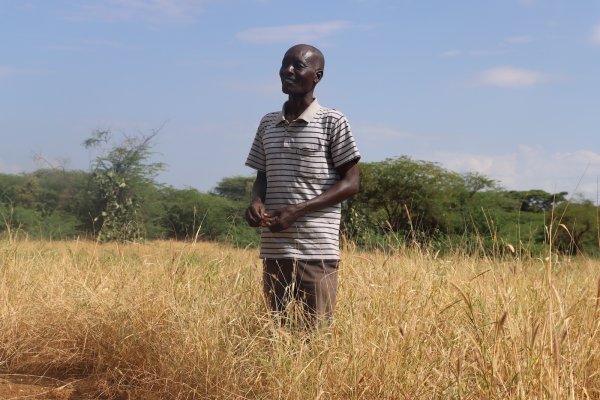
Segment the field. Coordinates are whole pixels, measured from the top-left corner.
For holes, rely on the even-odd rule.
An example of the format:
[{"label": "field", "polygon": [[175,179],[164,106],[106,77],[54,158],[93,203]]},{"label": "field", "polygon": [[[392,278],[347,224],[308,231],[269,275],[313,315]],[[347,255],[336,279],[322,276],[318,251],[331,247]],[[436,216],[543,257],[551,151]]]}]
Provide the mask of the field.
[{"label": "field", "polygon": [[335,323],[329,331],[315,332],[276,327],[266,314],[261,294],[261,266],[255,249],[239,249],[212,243],[151,242],[140,245],[101,245],[91,242],[0,241],[0,399],[436,399],[600,399],[600,261],[583,258],[529,259],[470,257],[459,253],[443,258],[422,250],[364,253],[350,248],[344,250]]}]

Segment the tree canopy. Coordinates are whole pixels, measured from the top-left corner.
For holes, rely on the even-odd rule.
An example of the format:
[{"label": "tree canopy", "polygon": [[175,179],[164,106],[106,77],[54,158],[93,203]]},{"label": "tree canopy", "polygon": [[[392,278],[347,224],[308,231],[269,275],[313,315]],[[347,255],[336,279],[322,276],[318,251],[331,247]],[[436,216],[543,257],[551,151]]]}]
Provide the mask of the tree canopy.
[{"label": "tree canopy", "polygon": [[164,163],[150,162],[152,141],[158,132],[147,135],[125,137],[123,141],[116,144],[110,131],[96,131],[83,144],[86,149],[99,149],[101,153],[96,156],[92,166],[92,181],[97,214],[93,220],[99,223],[100,229],[98,235],[99,240],[104,241],[116,240],[123,241],[136,241],[144,236],[140,210],[146,199],[148,193],[155,185],[154,178],[159,171],[164,168]]}]

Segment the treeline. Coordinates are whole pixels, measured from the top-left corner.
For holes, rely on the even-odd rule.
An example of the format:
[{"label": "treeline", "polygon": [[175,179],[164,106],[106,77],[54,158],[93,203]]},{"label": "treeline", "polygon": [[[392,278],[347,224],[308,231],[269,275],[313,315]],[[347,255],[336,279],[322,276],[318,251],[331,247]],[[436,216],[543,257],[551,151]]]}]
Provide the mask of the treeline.
[{"label": "treeline", "polygon": [[[459,248],[472,253],[519,254],[540,254],[550,248],[561,253],[598,255],[600,239],[597,205],[587,199],[569,200],[566,192],[550,193],[540,190],[517,191],[505,190],[491,179],[476,173],[461,174],[442,168],[439,164],[402,157],[361,164],[361,192],[345,203],[342,224],[342,233],[345,240],[362,248],[378,248],[410,244],[444,251]],[[104,241],[116,240],[133,241],[148,239],[205,240],[227,241],[239,246],[258,245],[259,233],[244,222],[243,213],[249,202],[254,177],[237,176],[225,178],[209,193],[157,184],[153,178],[163,165],[148,162],[151,136],[128,138],[122,143],[114,144],[109,132],[97,132],[83,144],[89,148],[105,148],[97,156],[89,172],[57,169],[43,169],[19,175],[0,174],[0,235],[14,237],[26,235],[31,238],[50,239],[64,239],[82,237]]]},{"label": "treeline", "polygon": [[[96,197],[98,189],[94,174],[89,172],[52,169],[42,169],[21,175],[0,174],[0,235],[25,236],[34,239],[70,239],[79,237],[99,240],[105,222],[106,210],[103,199]],[[177,189],[172,187],[149,183],[136,186],[136,196],[139,202],[131,228],[139,239],[214,240],[231,242],[241,246],[252,245],[258,243],[258,233],[243,221],[242,214],[247,202],[230,198],[214,193],[202,193],[195,189]]]},{"label": "treeline", "polygon": [[519,254],[538,255],[548,250],[574,255],[580,253],[599,255],[600,236],[599,209],[592,201],[582,198],[568,198],[568,192],[551,193],[541,190],[514,191],[504,189],[496,181],[477,173],[457,173],[443,168],[437,163],[413,160],[405,156],[379,162],[361,163],[361,192],[345,204],[344,225],[346,235],[359,245],[369,247],[391,240],[419,245],[433,246],[441,251],[458,248],[472,253]]},{"label": "treeline", "polygon": [[90,171],[71,171],[57,168],[41,169],[31,173],[16,175],[0,174],[0,232],[12,238],[25,235],[31,238],[56,239],[79,237],[91,238],[100,241],[135,241],[160,238],[182,240],[215,240],[228,241],[240,246],[255,245],[258,241],[258,234],[255,229],[248,227],[240,217],[246,201],[212,193],[202,193],[194,189],[177,189],[156,183],[155,178],[158,172],[164,168],[164,164],[150,161],[152,142],[157,132],[148,135],[126,136],[118,142],[109,131],[98,130],[83,142],[83,146],[95,154]]}]

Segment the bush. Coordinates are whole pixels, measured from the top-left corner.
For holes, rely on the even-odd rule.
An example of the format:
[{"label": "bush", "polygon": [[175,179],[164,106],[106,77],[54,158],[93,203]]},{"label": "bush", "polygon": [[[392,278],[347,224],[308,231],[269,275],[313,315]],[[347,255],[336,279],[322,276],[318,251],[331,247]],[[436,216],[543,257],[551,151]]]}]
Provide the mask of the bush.
[{"label": "bush", "polygon": [[163,204],[164,210],[161,220],[161,224],[167,238],[191,240],[208,240],[227,241],[240,246],[256,245],[259,239],[258,230],[247,225],[241,216],[245,208],[243,202],[238,202],[215,195],[202,193],[194,189],[179,190],[167,187],[163,192]]},{"label": "bush", "polygon": [[0,205],[0,231],[11,236],[18,236],[25,235],[32,239],[44,239],[48,240],[67,239],[77,237],[79,234],[78,226],[80,221],[74,216],[62,211],[55,211],[44,215],[35,210],[19,207],[9,207]]}]

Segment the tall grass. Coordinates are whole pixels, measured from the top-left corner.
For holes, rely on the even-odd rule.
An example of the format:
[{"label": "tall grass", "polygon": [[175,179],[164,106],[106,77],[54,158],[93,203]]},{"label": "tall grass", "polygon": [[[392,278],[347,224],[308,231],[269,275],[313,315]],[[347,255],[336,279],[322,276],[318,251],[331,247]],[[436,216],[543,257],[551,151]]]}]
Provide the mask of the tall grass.
[{"label": "tall grass", "polygon": [[326,332],[300,332],[277,328],[266,315],[261,292],[261,265],[255,250],[246,250],[208,243],[151,242],[143,245],[100,245],[90,242],[40,242],[15,240],[0,242],[0,374],[45,376],[60,380],[63,386],[94,377],[96,398],[168,399],[600,399],[600,262],[586,258],[542,260],[466,256],[458,251],[442,258],[426,250],[403,248],[390,252],[344,251],[335,323]]}]

